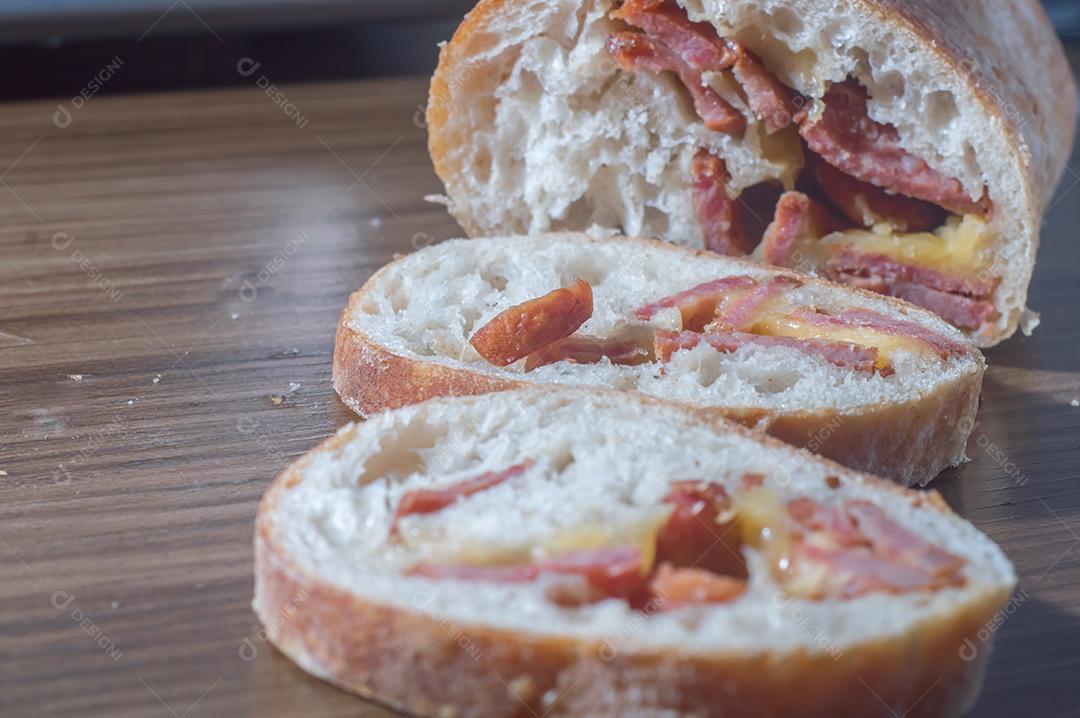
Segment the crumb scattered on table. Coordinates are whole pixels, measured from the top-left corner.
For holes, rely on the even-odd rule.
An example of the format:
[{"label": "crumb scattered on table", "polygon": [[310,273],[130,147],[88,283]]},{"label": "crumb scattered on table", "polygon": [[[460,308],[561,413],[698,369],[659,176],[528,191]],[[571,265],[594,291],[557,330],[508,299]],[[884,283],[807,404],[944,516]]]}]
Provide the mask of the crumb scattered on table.
[{"label": "crumb scattered on table", "polygon": [[69,374],[67,375],[70,380],[76,381],[80,381],[84,378],[82,374]]}]

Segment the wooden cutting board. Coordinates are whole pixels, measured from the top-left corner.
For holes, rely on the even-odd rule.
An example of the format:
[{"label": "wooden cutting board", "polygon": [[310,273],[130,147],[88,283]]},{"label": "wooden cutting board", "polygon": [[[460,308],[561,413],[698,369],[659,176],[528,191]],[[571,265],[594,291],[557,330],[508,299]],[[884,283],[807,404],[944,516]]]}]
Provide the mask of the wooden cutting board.
[{"label": "wooden cutting board", "polygon": [[[252,525],[259,497],[276,471],[352,417],[331,392],[330,367],[335,322],[348,294],[393,255],[461,234],[442,208],[421,199],[441,189],[426,155],[422,113],[425,79],[288,87],[281,103],[256,88],[93,99],[56,124],[56,102],[0,106],[0,467],[0,716],[388,716],[393,714],[308,677],[264,642],[252,612]],[[980,419],[969,449],[972,461],[934,484],[956,509],[1002,545],[1019,568],[1021,592],[997,630],[998,644],[977,716],[1058,715],[1080,709],[1080,405],[1080,242],[1080,177],[1071,169],[1048,218],[1031,303],[1044,314],[1039,332],[992,350]]]}]

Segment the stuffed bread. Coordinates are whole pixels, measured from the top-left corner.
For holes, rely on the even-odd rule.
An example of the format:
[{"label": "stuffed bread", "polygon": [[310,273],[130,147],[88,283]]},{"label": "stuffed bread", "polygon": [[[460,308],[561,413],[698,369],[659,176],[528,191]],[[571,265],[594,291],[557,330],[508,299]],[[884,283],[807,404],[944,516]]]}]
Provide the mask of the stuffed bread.
[{"label": "stuffed bread", "polygon": [[595,224],[727,254],[744,254],[913,301],[940,314],[985,347],[1013,334],[1023,314],[1036,254],[1040,221],[1069,156],[1076,116],[1077,92],[1061,45],[1037,0],[944,1],[836,0],[561,0],[527,3],[481,0],[443,49],[432,81],[427,114],[431,157],[445,185],[450,210],[471,236],[581,229]]}]

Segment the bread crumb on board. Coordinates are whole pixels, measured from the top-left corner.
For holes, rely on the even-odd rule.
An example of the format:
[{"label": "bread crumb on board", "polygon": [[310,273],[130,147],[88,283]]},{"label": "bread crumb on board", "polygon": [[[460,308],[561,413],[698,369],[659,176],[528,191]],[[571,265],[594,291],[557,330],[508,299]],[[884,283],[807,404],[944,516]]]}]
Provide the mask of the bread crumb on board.
[{"label": "bread crumb on board", "polygon": [[1041,321],[1040,315],[1030,309],[1025,308],[1022,313],[1019,320],[1019,327],[1022,333],[1026,337],[1030,337],[1034,331],[1039,325]]},{"label": "bread crumb on board", "polygon": [[270,394],[268,397],[274,406],[279,406],[283,404],[285,399],[295,394],[302,386],[302,382],[290,382],[288,386],[288,391],[282,394]]},{"label": "bread crumb on board", "polygon": [[80,373],[75,374],[68,374],[67,376],[70,380],[77,381],[82,381],[84,375]]}]

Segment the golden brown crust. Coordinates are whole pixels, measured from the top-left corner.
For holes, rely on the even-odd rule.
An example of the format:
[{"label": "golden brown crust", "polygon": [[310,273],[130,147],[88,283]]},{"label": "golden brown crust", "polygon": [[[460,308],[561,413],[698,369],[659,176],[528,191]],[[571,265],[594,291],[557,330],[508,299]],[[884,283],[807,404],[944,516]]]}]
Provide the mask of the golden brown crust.
[{"label": "golden brown crust", "polygon": [[[945,468],[962,462],[967,437],[977,412],[984,364],[978,351],[971,346],[968,353],[978,357],[979,370],[964,375],[934,391],[902,403],[872,405],[842,413],[832,410],[783,412],[761,409],[733,409],[698,407],[700,411],[733,420],[861,471],[887,477],[907,485],[927,483]],[[500,378],[478,371],[399,355],[349,325],[349,319],[386,266],[352,295],[338,325],[333,364],[334,387],[345,404],[362,416],[443,396],[465,396],[537,385],[535,381]],[[837,285],[772,267],[769,272],[795,277],[805,283],[828,286],[833,290],[870,296],[897,309],[914,309],[903,301]],[[654,240],[624,237],[618,240],[674,253],[717,258],[710,252],[679,247]],[[762,267],[744,259],[723,258],[726,263],[736,262],[760,272]],[[590,238],[584,241],[609,241]]]},{"label": "golden brown crust", "polygon": [[[256,579],[254,606],[271,642],[307,671],[345,689],[419,715],[462,718],[609,716],[654,716],[670,710],[685,716],[751,717],[886,716],[890,707],[909,716],[958,715],[974,701],[988,652],[982,650],[973,661],[964,649],[1008,597],[1007,587],[956,606],[952,615],[913,625],[902,639],[869,641],[840,651],[691,654],[676,649],[641,651],[613,636],[611,641],[582,640],[567,636],[542,636],[477,625],[458,625],[443,615],[426,615],[423,591],[410,598],[409,607],[382,605],[337,588],[304,571],[282,546],[274,523],[278,495],[303,479],[304,468],[314,453],[332,450],[352,438],[349,430],[325,442],[279,475],[260,503],[255,535]],[[927,495],[880,483],[882,489],[946,514],[952,513],[934,492]],[[722,421],[701,417],[720,431],[748,434]],[[867,481],[838,466],[835,472],[849,481]],[[823,460],[806,455],[807,462]]]},{"label": "golden brown crust", "polygon": [[346,320],[352,305],[351,301],[339,323],[335,343],[333,367],[333,386],[345,404],[361,416],[366,417],[379,411],[396,408],[443,396],[466,396],[512,389],[527,385],[523,382],[499,379],[474,372],[455,370],[429,362],[422,362],[397,355],[348,327]]}]

